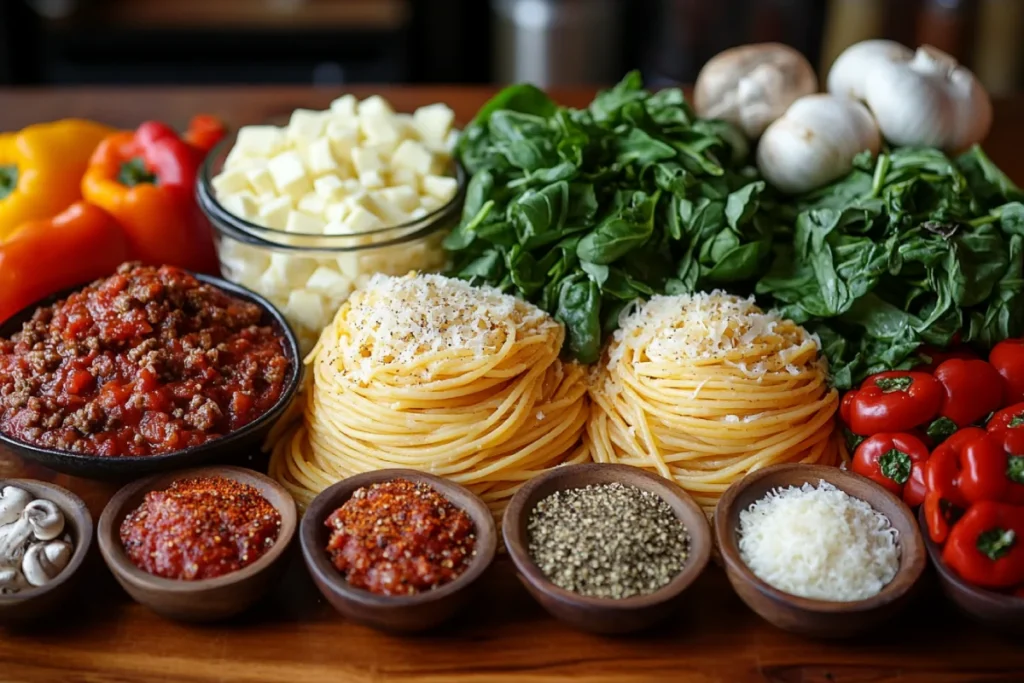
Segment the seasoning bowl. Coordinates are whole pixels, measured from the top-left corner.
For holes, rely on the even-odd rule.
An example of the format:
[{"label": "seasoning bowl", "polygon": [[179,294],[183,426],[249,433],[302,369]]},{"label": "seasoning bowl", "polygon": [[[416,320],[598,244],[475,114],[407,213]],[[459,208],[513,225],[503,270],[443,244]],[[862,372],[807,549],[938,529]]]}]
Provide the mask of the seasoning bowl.
[{"label": "seasoning bowl", "polygon": [[[589,463],[556,468],[527,482],[515,495],[506,510],[503,521],[503,532],[506,548],[518,571],[519,578],[536,600],[553,616],[581,630],[605,634],[620,634],[645,629],[668,617],[681,603],[684,591],[696,580],[708,563],[712,548],[712,537],[706,517],[697,503],[681,488],[673,482],[638,468],[624,465]],[[668,504],[687,530],[689,538],[688,556],[681,572],[662,588],[650,594],[617,599],[584,596],[559,587],[548,579],[530,556],[527,527],[531,513],[538,502],[558,491],[613,483],[633,486],[656,494]]]},{"label": "seasoning bowl", "polygon": [[[733,484],[720,499],[715,512],[715,534],[729,580],[737,594],[752,610],[777,627],[787,631],[818,638],[845,638],[864,632],[894,616],[906,606],[926,566],[924,543],[912,512],[900,499],[876,483],[853,473],[823,465],[783,464],[758,471]],[[862,500],[887,517],[898,533],[899,565],[896,575],[877,595],[861,600],[840,602],[800,597],[776,589],[755,575],[742,558],[739,549],[739,520],[741,512],[776,488],[802,485],[806,483],[816,486],[823,480],[852,497]]]},{"label": "seasoning bowl", "polygon": [[0,490],[8,486],[20,487],[37,498],[44,498],[56,504],[65,517],[65,534],[70,534],[74,547],[72,556],[67,566],[51,581],[45,585],[24,590],[8,595],[0,595],[0,623],[17,623],[39,619],[52,613],[71,596],[81,574],[82,567],[91,547],[94,527],[92,518],[85,503],[76,495],[56,485],[28,479],[0,479]]},{"label": "seasoning bowl", "polygon": [[[266,413],[240,429],[201,445],[167,453],[144,456],[102,456],[82,454],[30,444],[0,432],[0,452],[8,451],[27,460],[35,461],[53,470],[81,477],[109,480],[124,480],[144,475],[204,464],[238,462],[239,455],[257,454],[273,425],[287,411],[299,389],[302,370],[302,360],[296,336],[281,313],[262,297],[241,286],[216,277],[193,273],[197,279],[238,298],[256,304],[263,312],[262,324],[273,327],[282,340],[290,365],[280,399]],[[51,305],[82,288],[76,287],[50,296],[23,309],[0,326],[0,338],[9,338],[20,330],[38,308]]]},{"label": "seasoning bowl", "polygon": [[[411,469],[383,469],[349,477],[323,491],[312,501],[301,522],[300,539],[305,562],[318,589],[337,611],[353,621],[385,631],[404,633],[423,631],[439,625],[451,618],[471,600],[475,583],[493,561],[497,544],[497,532],[492,515],[484,502],[466,488],[442,478]],[[351,585],[333,565],[326,550],[332,530],[324,522],[338,508],[348,501],[358,488],[396,479],[403,479],[428,485],[468,514],[475,525],[476,543],[475,556],[466,571],[449,583],[427,592],[403,596],[380,595]]]},{"label": "seasoning bowl", "polygon": [[952,603],[962,612],[976,621],[995,630],[1012,635],[1024,635],[1024,598],[985,589],[966,582],[942,560],[942,547],[933,541],[928,534],[923,505],[919,512],[919,521],[926,548],[939,577],[939,581],[943,592]]},{"label": "seasoning bowl", "polygon": [[[295,534],[298,517],[294,501],[283,487],[268,477],[251,470],[235,467],[220,466],[160,474],[127,485],[114,495],[101,514],[98,527],[98,544],[105,562],[117,580],[133,599],[169,619],[194,622],[219,620],[238,614],[256,602],[278,581],[286,565],[287,550]],[[142,503],[147,492],[167,489],[174,481],[195,477],[224,477],[252,486],[279,512],[281,519],[279,535],[273,546],[254,563],[237,571],[215,578],[190,581],[158,577],[140,569],[130,560],[119,537],[122,521]]]}]

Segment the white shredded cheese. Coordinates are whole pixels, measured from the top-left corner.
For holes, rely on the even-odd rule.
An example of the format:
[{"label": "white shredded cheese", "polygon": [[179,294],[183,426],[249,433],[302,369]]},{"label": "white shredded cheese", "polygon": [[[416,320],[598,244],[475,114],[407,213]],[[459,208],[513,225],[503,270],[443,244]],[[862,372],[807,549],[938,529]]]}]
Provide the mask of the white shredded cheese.
[{"label": "white shredded cheese", "polygon": [[739,523],[739,547],[742,559],[758,577],[776,589],[801,597],[840,602],[860,600],[876,595],[895,577],[899,564],[898,533],[887,518],[864,501],[851,496],[822,480],[817,488],[810,484],[773,490],[741,513]]}]

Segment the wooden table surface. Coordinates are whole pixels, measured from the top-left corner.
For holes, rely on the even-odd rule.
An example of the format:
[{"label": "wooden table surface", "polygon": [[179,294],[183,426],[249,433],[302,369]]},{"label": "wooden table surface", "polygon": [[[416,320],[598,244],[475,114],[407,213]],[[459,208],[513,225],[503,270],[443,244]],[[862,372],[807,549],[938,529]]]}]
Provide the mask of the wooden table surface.
[{"label": "wooden table surface", "polygon": [[[671,621],[653,632],[629,637],[607,638],[573,632],[547,616],[519,585],[506,558],[500,558],[484,578],[480,601],[445,631],[411,638],[384,635],[343,620],[321,599],[295,552],[285,580],[261,605],[231,622],[207,626],[188,626],[162,620],[127,598],[94,552],[76,602],[55,619],[27,630],[0,630],[0,681],[107,682],[196,681],[405,681],[413,683],[458,683],[500,681],[691,681],[695,683],[885,683],[1024,682],[1024,645],[986,632],[960,617],[943,599],[930,573],[919,597],[906,614],[867,637],[848,642],[819,642],[786,634],[762,621],[740,602],[717,567],[711,567],[689,591],[687,603]],[[286,87],[266,88],[0,91],[0,131],[66,116],[88,117],[128,128],[145,118],[159,118],[180,126],[200,110],[222,115],[233,127],[287,114],[297,107],[324,107],[339,91]],[[996,126],[986,146],[994,160],[1018,182],[1024,182],[1024,98],[996,103]],[[27,477],[54,482],[82,495],[96,519],[116,486],[63,476],[0,452],[0,478]],[[377,89],[401,110],[436,101],[447,101],[465,122],[490,94],[485,89],[445,88]],[[556,92],[556,99],[576,106],[586,104],[593,92]]]}]

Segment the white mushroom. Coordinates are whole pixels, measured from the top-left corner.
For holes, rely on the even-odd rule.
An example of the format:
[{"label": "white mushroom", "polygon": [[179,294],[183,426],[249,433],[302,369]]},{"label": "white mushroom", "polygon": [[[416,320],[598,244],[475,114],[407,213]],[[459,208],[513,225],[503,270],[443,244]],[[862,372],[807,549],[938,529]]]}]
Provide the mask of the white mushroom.
[{"label": "white mushroom", "polygon": [[16,593],[29,586],[28,585],[21,573],[16,567],[0,567],[0,595],[11,594]]},{"label": "white mushroom", "polygon": [[881,146],[881,139],[877,125],[866,107],[855,100],[823,94],[805,96],[794,103],[783,116],[770,126],[761,138],[757,152],[757,167],[766,180],[782,192],[794,194],[813,190],[841,177],[851,171],[854,157],[865,149],[877,154]]},{"label": "white mushroom", "polygon": [[57,538],[64,529],[64,516],[58,506],[50,500],[36,499],[25,506],[19,518],[13,523],[0,527],[0,565],[9,565],[19,560],[31,540],[47,541]]},{"label": "white mushroom", "polygon": [[68,565],[73,553],[73,548],[69,543],[62,541],[54,541],[45,543],[37,543],[30,546],[26,552],[22,564],[22,572],[27,582],[31,585],[37,587],[45,585],[55,578]]},{"label": "white mushroom", "polygon": [[740,128],[749,139],[755,139],[797,99],[817,91],[817,78],[812,66],[803,55],[791,47],[777,43],[763,43],[732,48],[713,57],[702,69],[697,79],[694,92],[694,110],[702,117],[726,120]]},{"label": "white mushroom", "polygon": [[33,500],[32,494],[20,488],[12,486],[5,486],[0,491],[0,526],[10,524],[16,521],[20,516],[25,507]]},{"label": "white mushroom", "polygon": [[876,39],[863,41],[850,46],[840,54],[831,67],[827,79],[827,89],[830,94],[861,100],[866,98],[866,79],[878,64],[911,60],[914,51],[899,43],[889,40]]}]

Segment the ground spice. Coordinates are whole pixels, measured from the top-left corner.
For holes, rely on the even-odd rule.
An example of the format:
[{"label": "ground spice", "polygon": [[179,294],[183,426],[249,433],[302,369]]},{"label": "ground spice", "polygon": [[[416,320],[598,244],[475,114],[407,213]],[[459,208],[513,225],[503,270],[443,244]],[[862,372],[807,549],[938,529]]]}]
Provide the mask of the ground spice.
[{"label": "ground spice", "polygon": [[543,499],[531,511],[528,523],[529,554],[546,577],[561,588],[586,596],[620,599],[654,592],[668,584],[682,569],[687,558],[688,531],[664,500],[655,494],[633,486],[612,483],[558,491]]},{"label": "ground spice", "polygon": [[428,485],[397,479],[361,488],[326,520],[325,525],[334,530],[326,549],[334,565],[353,586],[383,595],[409,595],[433,589],[452,581],[467,569],[475,552],[475,527],[468,514],[453,504]]},{"label": "ground spice", "polygon": [[125,518],[120,528],[120,537],[126,553],[133,563],[142,570],[160,577],[183,580],[209,579],[239,570],[255,562],[272,547],[280,532],[281,514],[252,486],[224,477],[202,477],[177,480],[167,490],[147,492],[142,504]]}]

